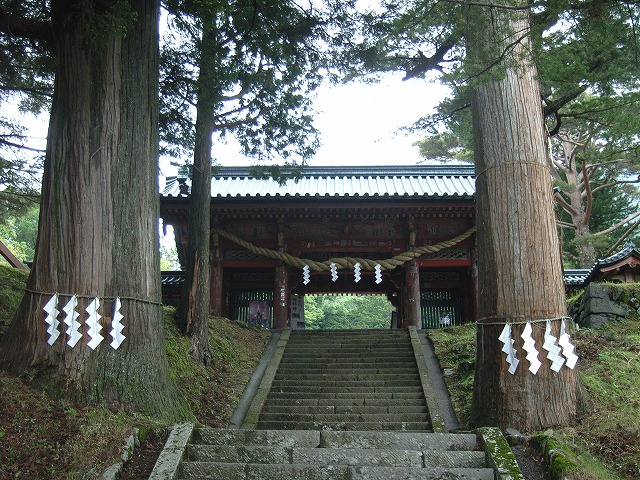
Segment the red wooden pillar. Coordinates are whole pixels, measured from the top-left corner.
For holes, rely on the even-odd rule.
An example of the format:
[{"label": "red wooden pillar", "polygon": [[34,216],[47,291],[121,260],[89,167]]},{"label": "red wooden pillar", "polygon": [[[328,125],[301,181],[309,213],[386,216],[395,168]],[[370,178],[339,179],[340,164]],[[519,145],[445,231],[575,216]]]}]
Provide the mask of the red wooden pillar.
[{"label": "red wooden pillar", "polygon": [[276,266],[275,273],[275,283],[274,296],[273,313],[274,317],[273,322],[273,328],[277,330],[281,330],[287,327],[288,321],[289,289],[289,280],[288,269],[286,265],[281,263]]},{"label": "red wooden pillar", "polygon": [[223,296],[223,274],[222,261],[218,258],[211,260],[210,277],[210,311],[213,316],[222,316]]},{"label": "red wooden pillar", "polygon": [[223,296],[223,271],[221,253],[219,242],[219,238],[217,234],[213,232],[211,239],[210,270],[210,313],[215,316],[222,316]]},{"label": "red wooden pillar", "polygon": [[407,313],[406,326],[414,326],[417,328],[422,328],[420,305],[420,293],[419,270],[415,259],[406,264],[406,299],[407,303],[406,310]]},{"label": "red wooden pillar", "polygon": [[472,251],[473,255],[473,262],[471,268],[471,280],[472,302],[472,315],[470,320],[474,322],[478,320],[478,278],[477,257],[477,253],[475,247]]}]

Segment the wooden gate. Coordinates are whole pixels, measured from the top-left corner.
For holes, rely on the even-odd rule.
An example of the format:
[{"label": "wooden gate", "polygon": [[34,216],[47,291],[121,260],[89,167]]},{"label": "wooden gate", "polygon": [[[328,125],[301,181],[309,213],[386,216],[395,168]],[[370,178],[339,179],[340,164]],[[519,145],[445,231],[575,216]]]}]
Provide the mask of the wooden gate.
[{"label": "wooden gate", "polygon": [[444,328],[456,325],[460,325],[463,323],[462,314],[462,300],[459,290],[455,289],[430,289],[421,291],[420,298],[422,325],[422,329]]}]

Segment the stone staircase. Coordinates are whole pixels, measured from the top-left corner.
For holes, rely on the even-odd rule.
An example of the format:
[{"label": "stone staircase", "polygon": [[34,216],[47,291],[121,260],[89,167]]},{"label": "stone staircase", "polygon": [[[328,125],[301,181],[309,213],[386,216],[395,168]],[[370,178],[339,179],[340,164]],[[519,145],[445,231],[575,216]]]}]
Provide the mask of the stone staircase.
[{"label": "stone staircase", "polygon": [[178,478],[186,480],[222,479],[310,480],[421,479],[469,479],[494,480],[494,470],[485,467],[485,455],[483,451],[476,451],[476,434],[421,433],[413,432],[281,430],[217,430],[205,428],[195,429],[191,442],[187,447],[187,460],[182,463]]},{"label": "stone staircase", "polygon": [[420,340],[413,330],[304,332],[284,330],[255,393],[241,429],[196,428],[192,425],[178,426],[173,432],[149,480],[259,479],[270,480],[290,479],[311,480],[477,479],[522,478],[515,475],[502,477],[492,459],[492,451],[503,451],[504,447],[497,446],[504,437],[492,433],[490,442],[480,433],[457,434],[446,433],[431,394]]},{"label": "stone staircase", "polygon": [[415,361],[409,332],[405,330],[363,331],[326,331],[292,332],[257,424],[257,429],[332,430],[396,430],[428,431],[432,429],[418,369]]}]

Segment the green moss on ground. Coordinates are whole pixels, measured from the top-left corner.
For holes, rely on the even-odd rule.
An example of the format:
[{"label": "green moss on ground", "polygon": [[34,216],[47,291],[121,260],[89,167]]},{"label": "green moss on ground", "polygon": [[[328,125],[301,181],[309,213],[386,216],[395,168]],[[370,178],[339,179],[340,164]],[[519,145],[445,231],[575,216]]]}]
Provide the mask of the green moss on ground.
[{"label": "green moss on ground", "polygon": [[445,382],[449,391],[455,413],[461,426],[467,426],[470,418],[472,400],[476,344],[475,324],[468,324],[459,327],[429,330],[428,335],[434,346],[436,354],[444,373]]},{"label": "green moss on ground", "polygon": [[208,366],[194,363],[189,356],[190,340],[178,334],[173,318],[174,308],[165,308],[165,332],[167,339],[166,344],[170,373],[187,399],[190,408],[200,423],[215,427],[225,427],[243,391],[260,359],[270,335],[268,331],[247,326],[234,321],[219,317],[209,317],[209,337],[212,355],[212,363]]},{"label": "green moss on ground", "polygon": [[[610,323],[598,329],[582,329],[571,336],[580,359],[578,366],[590,408],[579,417],[574,425],[556,429],[552,435],[556,452],[567,452],[556,464],[557,475],[566,469],[572,468],[570,477],[577,480],[632,479],[640,478],[640,372],[640,316],[636,313],[634,299],[640,291],[640,285],[617,286],[621,291],[619,298],[626,299],[633,308],[633,312],[628,319]],[[429,335],[435,347],[441,366],[445,371],[445,381],[450,392],[455,411],[463,428],[467,427],[472,398],[473,370],[469,371],[469,358],[473,359],[475,355],[475,325],[467,325],[460,327],[429,331]],[[566,459],[572,463],[563,463]]]}]

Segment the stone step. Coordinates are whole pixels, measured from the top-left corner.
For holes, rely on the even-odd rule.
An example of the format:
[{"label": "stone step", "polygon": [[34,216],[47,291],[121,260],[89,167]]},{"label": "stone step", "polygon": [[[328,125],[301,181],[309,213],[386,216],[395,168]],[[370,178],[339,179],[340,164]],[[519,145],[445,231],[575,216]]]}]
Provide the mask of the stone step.
[{"label": "stone step", "polygon": [[262,414],[315,414],[376,414],[380,415],[385,414],[404,414],[408,413],[413,414],[427,414],[427,409],[425,404],[419,405],[403,405],[381,406],[368,405],[346,406],[319,405],[313,406],[288,405],[272,404],[266,403],[262,410]]},{"label": "stone step", "polygon": [[324,386],[316,385],[301,385],[273,386],[271,392],[278,393],[276,392],[303,393],[309,393],[316,394],[321,393],[352,394],[351,397],[355,393],[359,394],[388,393],[422,393],[422,388],[416,381],[416,385],[398,385],[394,386],[382,385],[357,386],[345,385],[344,382],[339,385],[328,385]]},{"label": "stone step", "polygon": [[403,405],[413,405],[426,406],[426,402],[423,396],[411,399],[402,399],[402,400],[391,398],[379,398],[375,397],[371,398],[293,398],[290,396],[280,397],[270,396],[265,403],[265,407],[271,405],[314,406],[348,407],[359,406],[370,406],[389,407]]},{"label": "stone step", "polygon": [[324,343],[318,342],[300,343],[296,344],[288,343],[286,348],[289,352],[306,351],[342,351],[346,350],[361,351],[396,351],[403,351],[411,348],[411,342],[407,340],[406,341],[386,342],[375,343],[367,342],[332,342]]},{"label": "stone step", "polygon": [[278,372],[274,380],[275,382],[286,383],[294,383],[302,381],[326,382],[351,381],[364,381],[368,382],[375,381],[379,382],[398,381],[413,381],[420,378],[417,372],[389,373],[381,369],[383,372],[365,373],[359,371],[336,373],[320,373],[306,374],[300,373]]},{"label": "stone step", "polygon": [[215,445],[254,445],[287,447],[326,448],[372,448],[415,450],[439,450],[444,451],[475,450],[479,449],[477,437],[474,433],[445,433],[375,432],[365,431],[361,432],[329,431],[292,431],[268,430],[220,429],[207,427],[194,428],[192,443]]},{"label": "stone step", "polygon": [[375,480],[415,480],[438,479],[473,480],[494,480],[494,471],[489,468],[478,469],[458,468],[386,467],[364,466],[332,465],[321,466],[317,465],[293,464],[278,465],[262,464],[186,463],[183,468],[181,479],[198,480],[222,479],[229,480]]},{"label": "stone step", "polygon": [[318,352],[327,351],[334,351],[338,352],[345,351],[372,352],[403,352],[412,348],[410,341],[404,341],[400,342],[394,342],[374,344],[372,343],[324,343],[312,342],[305,344],[294,344],[288,343],[286,347],[287,352],[299,352],[314,351]]},{"label": "stone step", "polygon": [[[320,465],[362,465],[385,466],[404,466],[423,467],[425,455],[422,451],[390,449],[307,448],[303,447],[287,448],[276,446],[252,446],[196,445],[188,445],[187,454],[188,461],[205,462],[287,464],[285,463]],[[471,452],[446,452],[444,453],[465,454]],[[465,455],[464,463],[472,463]],[[482,460],[480,466],[484,466],[484,456]],[[435,452],[425,452],[431,454]],[[456,460],[451,458],[451,462]]]},{"label": "stone step", "polygon": [[353,352],[343,351],[341,352],[333,352],[333,354],[323,354],[320,352],[295,352],[288,354],[283,354],[282,360],[289,362],[293,361],[308,362],[314,359],[320,363],[342,363],[351,361],[359,363],[379,363],[384,360],[388,362],[396,362],[403,363],[415,357],[409,352],[404,351],[400,352],[395,352],[388,355],[383,355],[373,352]]},{"label": "stone step", "polygon": [[408,337],[409,335],[407,330],[373,329],[343,329],[341,330],[338,329],[334,330],[295,330],[291,332],[291,338],[296,340],[310,338],[310,337],[319,338],[325,337],[334,338],[365,337],[371,337],[378,338],[383,337],[387,338],[400,337]]},{"label": "stone step", "polygon": [[331,366],[298,365],[292,364],[280,365],[277,375],[287,375],[290,379],[290,375],[340,374],[346,372],[356,372],[359,374],[378,374],[382,373],[391,374],[418,374],[418,369],[414,366],[407,366],[405,362],[392,365],[370,364],[360,364],[356,365],[350,364],[335,364]]},{"label": "stone step", "polygon": [[392,422],[388,421],[384,422],[366,422],[362,421],[358,422],[321,422],[317,421],[313,422],[289,421],[267,421],[259,420],[257,424],[257,429],[270,430],[327,430],[350,431],[393,431],[430,432],[432,429],[430,422]]},{"label": "stone step", "polygon": [[329,358],[325,357],[292,358],[282,357],[280,367],[284,366],[320,368],[340,368],[345,365],[349,367],[378,368],[382,366],[389,366],[395,368],[401,368],[414,365],[415,359],[412,355],[405,358],[376,358],[363,356],[345,359],[333,357]]},{"label": "stone step", "polygon": [[407,377],[399,377],[392,375],[380,375],[379,378],[357,378],[340,377],[336,378],[331,376],[318,377],[314,376],[291,380],[287,379],[275,379],[272,383],[272,389],[277,391],[282,390],[287,390],[294,387],[312,387],[327,388],[325,387],[347,388],[364,387],[362,388],[377,387],[383,387],[387,386],[392,387],[411,387],[421,385],[420,377],[414,375]]},{"label": "stone step", "polygon": [[353,360],[356,361],[363,361],[359,359],[372,359],[369,361],[379,361],[383,359],[390,361],[404,361],[408,358],[413,358],[412,352],[408,349],[397,350],[385,352],[367,351],[350,351],[348,348],[337,352],[332,352],[332,355],[325,354],[327,351],[288,351],[283,352],[283,359],[292,359],[297,358],[301,360],[307,360],[315,357],[319,361],[325,361],[329,362]]},{"label": "stone step", "polygon": [[268,395],[268,399],[307,399],[311,398],[316,399],[329,399],[360,400],[366,401],[382,399],[408,400],[415,399],[424,399],[424,394],[422,390],[417,388],[410,391],[397,391],[397,389],[385,389],[387,390],[378,389],[378,391],[368,392],[352,392],[338,391],[330,392],[326,391],[314,392],[310,396],[308,391],[297,391],[277,392],[272,390]]},{"label": "stone step", "polygon": [[260,415],[260,421],[269,422],[269,421],[302,422],[326,422],[330,423],[343,422],[351,423],[360,422],[427,422],[429,418],[426,413],[396,413],[386,414],[364,413],[321,413],[317,414],[303,413],[271,413],[265,412]]},{"label": "stone step", "polygon": [[318,447],[321,442],[321,431],[293,431],[271,430],[225,429],[220,429],[205,427],[194,429],[192,440],[193,443],[214,445],[255,445],[289,447]]},{"label": "stone step", "polygon": [[414,450],[467,451],[479,449],[476,434],[433,433],[391,432],[362,432],[328,431],[321,432],[320,445],[324,448],[369,448],[373,449],[380,448],[389,449],[393,448]]}]

